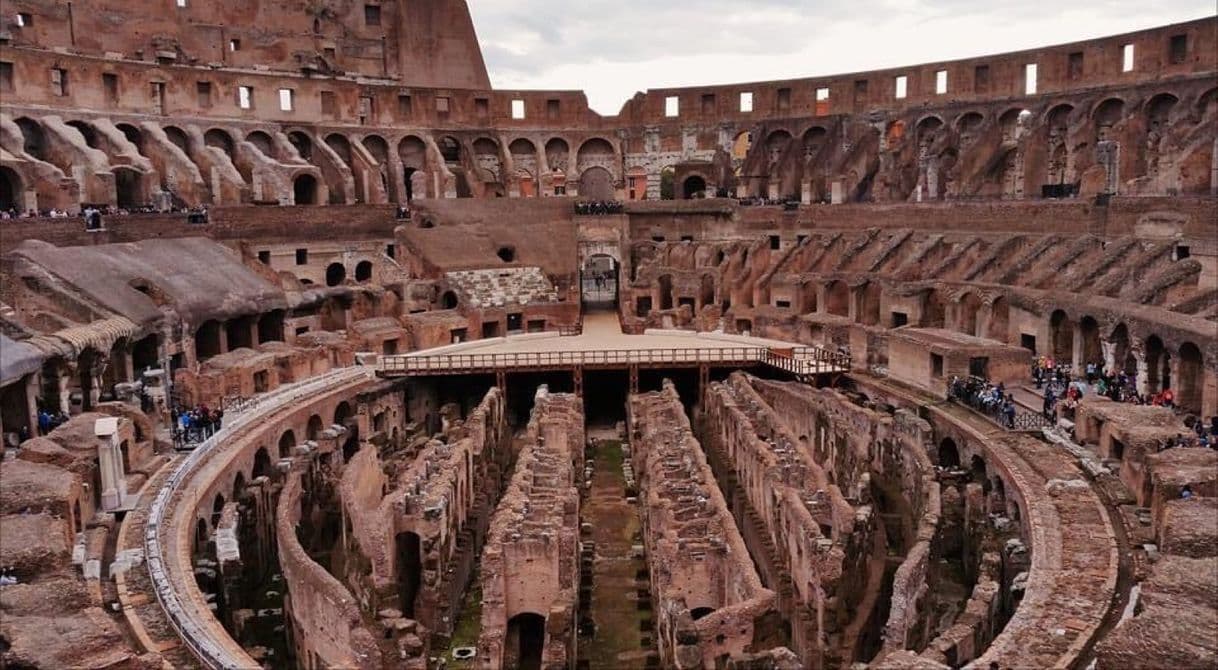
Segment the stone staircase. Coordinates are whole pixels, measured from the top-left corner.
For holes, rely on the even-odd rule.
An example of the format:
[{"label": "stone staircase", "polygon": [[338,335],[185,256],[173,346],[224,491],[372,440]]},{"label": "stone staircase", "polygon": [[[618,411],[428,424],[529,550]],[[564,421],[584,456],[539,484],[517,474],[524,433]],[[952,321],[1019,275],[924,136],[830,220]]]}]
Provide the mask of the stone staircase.
[{"label": "stone staircase", "polygon": [[534,303],[557,302],[559,298],[556,288],[539,267],[516,267],[514,268],[470,270],[448,272],[445,277],[462,298],[463,304],[473,308],[502,307],[511,304],[524,305]]}]

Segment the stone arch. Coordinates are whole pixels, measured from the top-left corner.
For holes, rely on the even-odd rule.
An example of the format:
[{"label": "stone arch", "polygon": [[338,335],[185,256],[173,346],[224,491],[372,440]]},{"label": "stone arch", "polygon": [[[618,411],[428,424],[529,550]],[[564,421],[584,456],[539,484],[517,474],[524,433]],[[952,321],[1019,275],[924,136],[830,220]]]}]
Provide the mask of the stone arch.
[{"label": "stone arch", "polygon": [[252,474],[252,478],[264,477],[270,477],[272,473],[271,459],[269,453],[265,447],[261,447],[255,452]]},{"label": "stone arch", "polygon": [[220,323],[215,320],[209,320],[201,324],[195,333],[195,341],[196,359],[201,362],[222,353],[220,336],[221,330]]},{"label": "stone arch", "polygon": [[313,141],[307,133],[298,130],[288,132],[287,135],[289,142],[294,147],[301,158],[307,162],[311,161],[313,150]]},{"label": "stone arch", "polygon": [[191,153],[192,143],[190,136],[183,130],[176,126],[171,125],[163,128],[163,131],[169,141],[181,150],[188,155]]},{"label": "stone arch", "polygon": [[293,430],[289,429],[282,432],[277,444],[279,458],[287,458],[291,456],[292,449],[298,444]]},{"label": "stone arch", "polygon": [[1073,359],[1074,324],[1064,310],[1059,309],[1051,312],[1049,324],[1050,346],[1050,355],[1054,358],[1057,365],[1069,365]]},{"label": "stone arch", "polygon": [[301,173],[294,178],[293,183],[293,189],[294,203],[297,205],[314,205],[318,204],[318,195],[319,185],[317,179],[312,174],[306,173]]},{"label": "stone arch", "polygon": [[935,114],[930,114],[921,118],[915,126],[916,139],[920,142],[925,140],[927,136],[935,133],[943,127],[944,123],[941,117]]},{"label": "stone arch", "polygon": [[441,295],[440,304],[443,309],[447,310],[456,309],[460,303],[457,295],[453,290],[448,290]]},{"label": "stone arch", "polygon": [[1209,113],[1211,109],[1218,110],[1218,87],[1207,90],[1198,96],[1196,104],[1197,113],[1203,118]]},{"label": "stone arch", "polygon": [[1052,128],[1056,128],[1067,129],[1069,124],[1070,116],[1074,111],[1075,108],[1073,104],[1066,102],[1055,104],[1046,115],[1046,123]]},{"label": "stone arch", "polygon": [[[753,135],[750,129],[746,129],[738,132],[734,137],[731,144],[730,151],[732,159],[737,163],[742,163],[747,157],[752,147]],[[736,174],[739,175],[738,169]]]},{"label": "stone arch", "polygon": [[268,157],[275,158],[274,143],[269,134],[260,130],[256,130],[249,133],[246,137],[246,141],[252,144],[263,154]]},{"label": "stone arch", "polygon": [[132,209],[147,204],[142,187],[144,174],[133,168],[128,166],[115,166],[112,171],[115,179],[116,205],[121,208]]},{"label": "stone arch", "polygon": [[776,165],[793,140],[792,134],[788,131],[784,129],[776,129],[767,136],[765,143],[767,154],[767,164],[772,167]]},{"label": "stone arch", "polygon": [[365,148],[376,160],[381,165],[387,165],[389,157],[389,147],[387,141],[379,135],[375,134],[369,134],[363,138],[362,143]]},{"label": "stone arch", "polygon": [[927,328],[944,328],[946,324],[946,301],[942,293],[936,289],[932,289],[928,291],[924,300],[920,326]]},{"label": "stone arch", "polygon": [[372,261],[364,260],[357,263],[354,274],[356,282],[366,282],[372,279],[374,267]]},{"label": "stone arch", "polygon": [[[600,168],[610,175],[609,181],[611,185],[613,179],[612,175],[616,174],[615,156],[616,152],[612,143],[608,140],[598,137],[593,137],[583,142],[578,149],[576,156],[576,170],[581,176],[581,182],[588,171],[593,168]],[[602,199],[610,199],[614,196],[610,195]],[[584,193],[581,189],[580,193],[582,197]]]},{"label": "stone arch", "polygon": [[488,137],[479,137],[472,144],[473,154],[481,181],[488,183],[499,183],[502,178],[502,161],[499,143]]},{"label": "stone arch", "polygon": [[98,142],[97,133],[91,124],[82,120],[74,120],[66,122],[66,124],[80,132],[87,146],[94,149],[98,149]]},{"label": "stone arch", "polygon": [[715,287],[716,283],[715,276],[711,273],[704,273],[701,277],[700,282],[699,295],[702,305],[706,306],[715,304]]},{"label": "stone arch", "polygon": [[546,156],[546,160],[550,170],[555,171],[566,172],[569,167],[570,146],[566,140],[560,137],[554,137],[547,141],[544,148]]},{"label": "stone arch", "polygon": [[205,146],[217,148],[224,152],[230,159],[234,156],[235,148],[235,143],[231,135],[228,131],[218,128],[212,128],[204,133],[204,140]]},{"label": "stone arch", "polygon": [[144,139],[144,134],[139,128],[132,124],[128,123],[118,123],[115,126],[131,144],[142,150]]},{"label": "stone arch", "polygon": [[546,616],[532,612],[521,612],[508,619],[505,633],[503,667],[514,668],[541,668],[546,634]]},{"label": "stone arch", "polygon": [[349,167],[352,165],[352,153],[349,139],[344,135],[340,133],[330,133],[324,139],[325,144]]},{"label": "stone arch", "polygon": [[802,138],[805,160],[810,161],[815,159],[823,149],[827,142],[828,133],[827,129],[819,125],[813,125],[803,134]]},{"label": "stone arch", "polygon": [[697,197],[705,197],[707,186],[706,180],[702,175],[696,174],[690,174],[684,181],[682,187],[682,191],[684,199],[693,199]]},{"label": "stone arch", "polygon": [[1024,131],[1030,126],[1033,119],[1033,113],[1029,110],[1021,108],[1010,108],[999,117],[999,125],[1003,142],[1008,143],[1016,142],[1022,136]]},{"label": "stone arch", "polygon": [[1102,101],[1093,109],[1092,116],[1095,127],[1095,142],[1108,140],[1111,130],[1115,126],[1123,119],[1125,111],[1125,101],[1118,97],[1111,97]]},{"label": "stone arch", "polygon": [[310,441],[316,441],[320,436],[324,428],[322,418],[317,414],[312,414],[307,422],[306,431],[306,439]]},{"label": "stone arch", "polygon": [[952,438],[948,437],[940,441],[937,454],[939,467],[944,468],[958,468],[961,464],[960,452],[955,442]]},{"label": "stone arch", "polygon": [[1183,342],[1179,349],[1178,372],[1176,386],[1175,401],[1182,408],[1191,412],[1200,413],[1202,409],[1202,394],[1204,370],[1204,359],[1200,348],[1192,342]]},{"label": "stone arch", "polygon": [[346,267],[341,263],[335,262],[327,266],[325,273],[325,277],[326,285],[330,287],[338,286],[344,282],[346,278]]},{"label": "stone arch", "polygon": [[592,166],[583,171],[580,177],[579,192],[581,198],[593,200],[614,200],[615,192],[612,174],[607,168],[599,166]]},{"label": "stone arch", "polygon": [[21,176],[14,170],[5,166],[0,166],[0,210],[6,211],[10,210],[21,211],[25,209],[23,196],[25,189]]},{"label": "stone arch", "polygon": [[234,478],[232,490],[232,500],[239,500],[246,486],[246,480],[243,472],[238,472]]},{"label": "stone arch", "polygon": [[336,406],[333,417],[333,425],[345,426],[347,421],[353,414],[353,413],[350,403],[346,401],[342,401]]},{"label": "stone arch", "polygon": [[441,156],[445,163],[452,164],[457,164],[461,162],[462,147],[459,140],[452,136],[444,136],[437,142]]},{"label": "stone arch", "polygon": [[23,139],[23,152],[41,161],[47,161],[47,146],[46,135],[40,123],[28,117],[20,117],[14,121],[22,133]]},{"label": "stone arch", "polygon": [[211,520],[211,527],[214,528],[218,527],[226,500],[223,493],[218,492],[213,500]]}]

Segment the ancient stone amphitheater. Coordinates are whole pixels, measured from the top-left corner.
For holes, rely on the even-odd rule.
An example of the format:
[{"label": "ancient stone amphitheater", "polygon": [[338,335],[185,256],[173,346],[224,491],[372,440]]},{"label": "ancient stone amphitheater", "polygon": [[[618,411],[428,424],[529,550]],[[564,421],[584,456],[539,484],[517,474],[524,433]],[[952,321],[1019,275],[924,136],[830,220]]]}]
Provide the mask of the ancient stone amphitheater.
[{"label": "ancient stone amphitheater", "polygon": [[640,92],[613,117],[592,113],[582,92],[492,90],[465,1],[135,0],[67,3],[11,0],[0,19],[0,404],[5,453],[0,463],[0,668],[794,669],[798,668],[1200,670],[1218,667],[1218,18],[1035,50],[830,77]]}]

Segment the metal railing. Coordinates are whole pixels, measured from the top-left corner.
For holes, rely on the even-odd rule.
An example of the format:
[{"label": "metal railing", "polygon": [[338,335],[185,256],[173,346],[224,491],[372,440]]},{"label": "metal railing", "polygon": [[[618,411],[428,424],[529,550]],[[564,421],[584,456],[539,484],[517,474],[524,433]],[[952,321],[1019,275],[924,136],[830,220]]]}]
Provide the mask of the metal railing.
[{"label": "metal railing", "polygon": [[[233,417],[229,417],[222,429],[205,441],[180,463],[166,480],[151,505],[144,532],[145,559],[154,594],[172,628],[191,652],[204,666],[215,670],[239,667],[250,659],[235,659],[226,647],[225,640],[217,639],[213,634],[219,624],[210,613],[211,621],[200,621],[193,610],[188,608],[176,590],[168,566],[176,559],[164,555],[163,522],[172,509],[175,497],[204,463],[221,444],[245,428],[262,420],[267,413],[323,392],[345,382],[355,381],[368,375],[369,369],[356,367],[333,371],[301,383],[281,388],[270,394],[253,398]],[[262,406],[263,412],[248,411]]]}]

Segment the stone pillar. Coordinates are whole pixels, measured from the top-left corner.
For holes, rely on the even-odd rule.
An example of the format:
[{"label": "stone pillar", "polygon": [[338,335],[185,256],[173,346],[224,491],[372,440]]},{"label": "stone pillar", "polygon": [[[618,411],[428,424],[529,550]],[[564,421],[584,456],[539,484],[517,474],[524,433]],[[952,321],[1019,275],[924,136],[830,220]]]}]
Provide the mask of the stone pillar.
[{"label": "stone pillar", "polygon": [[1072,333],[1072,365],[1076,375],[1083,369],[1083,336],[1081,328],[1078,324],[1073,324]]},{"label": "stone pillar", "polygon": [[99,462],[102,510],[111,512],[122,508],[127,497],[126,479],[122,460],[120,422],[124,420],[114,417],[106,417],[96,421],[94,427],[97,444]]},{"label": "stone pillar", "polygon": [[817,293],[817,313],[827,313],[827,286],[823,283],[817,285],[816,289]]},{"label": "stone pillar", "polygon": [[801,184],[801,203],[805,205],[810,205],[812,202],[812,184],[810,180],[804,180]]},{"label": "stone pillar", "polygon": [[1134,349],[1133,353],[1136,363],[1136,386],[1139,394],[1147,394],[1149,390],[1149,367],[1144,352]]},{"label": "stone pillar", "polygon": [[41,389],[41,373],[36,372],[26,376],[24,381],[25,389],[26,409],[27,419],[30,435],[33,436],[38,435],[38,408],[37,403],[40,387]]},{"label": "stone pillar", "polygon": [[229,352],[229,344],[227,334],[227,322],[221,322],[218,327],[219,353],[221,354]]}]

